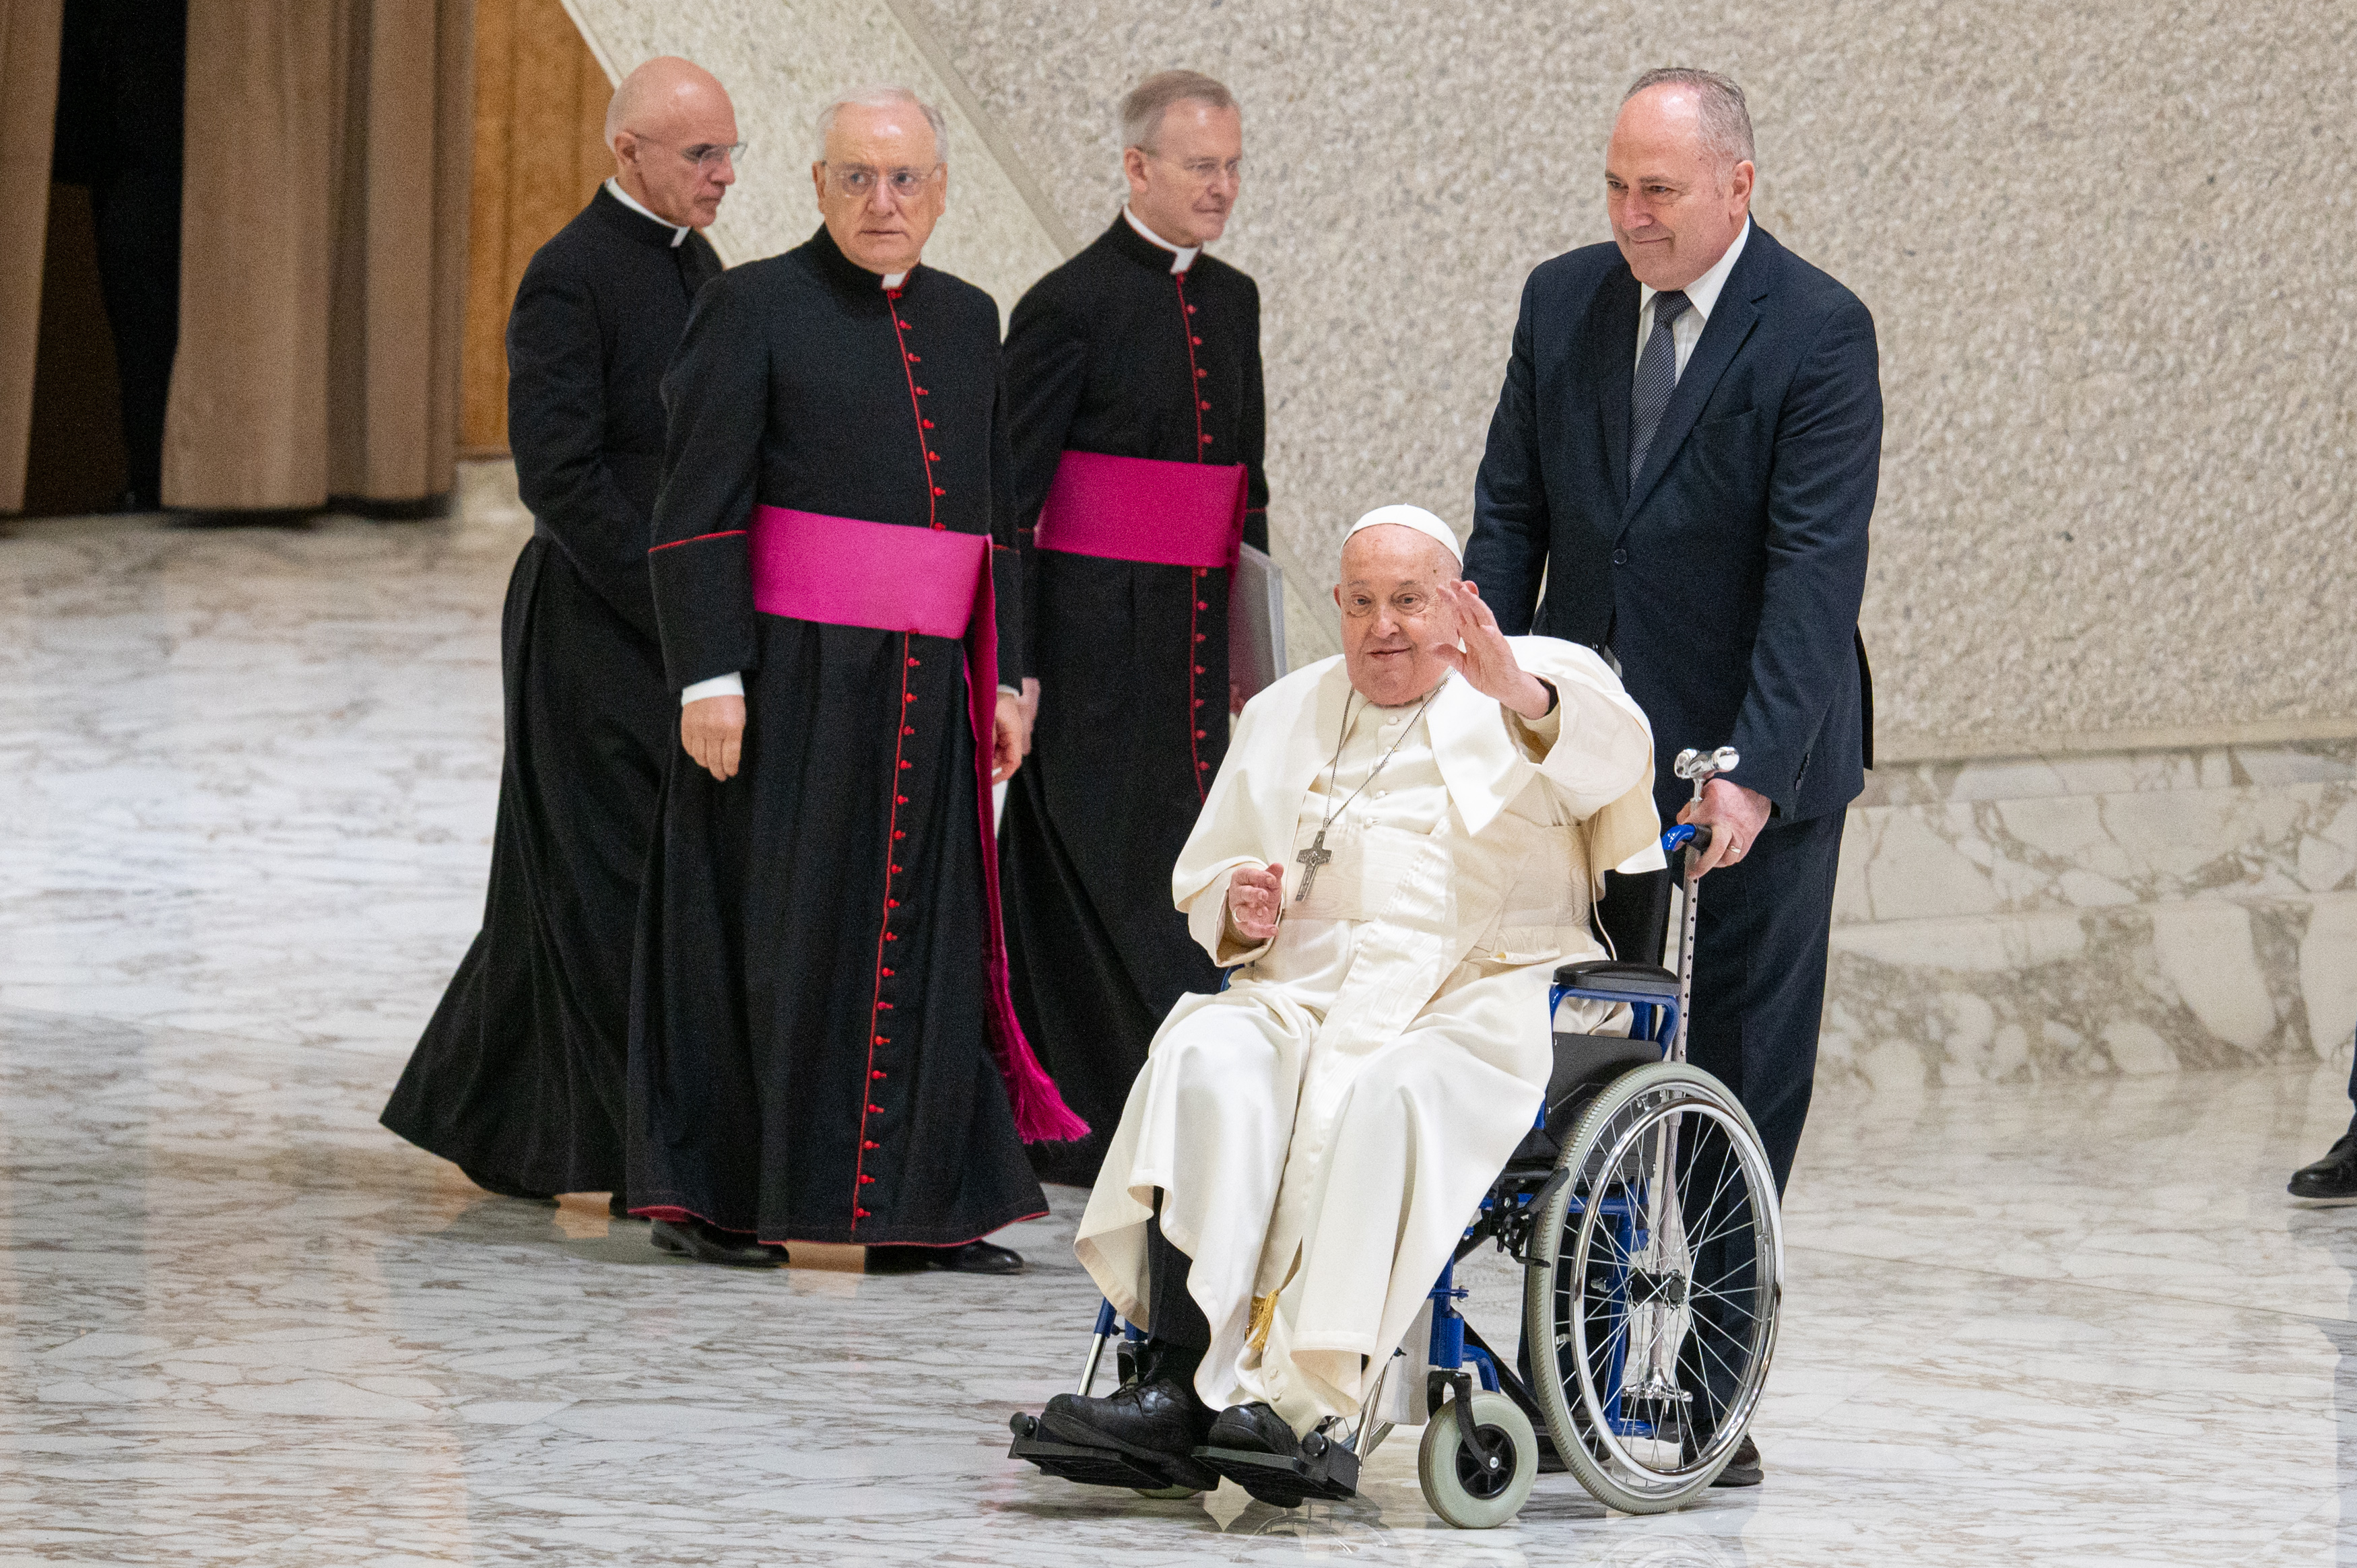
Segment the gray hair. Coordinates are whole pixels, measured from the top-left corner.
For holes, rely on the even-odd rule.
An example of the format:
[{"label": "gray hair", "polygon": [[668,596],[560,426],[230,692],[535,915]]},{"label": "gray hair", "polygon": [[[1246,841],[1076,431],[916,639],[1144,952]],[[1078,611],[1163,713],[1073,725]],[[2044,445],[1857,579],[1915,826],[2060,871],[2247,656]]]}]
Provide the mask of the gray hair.
[{"label": "gray hair", "polygon": [[1629,87],[1621,101],[1624,105],[1640,93],[1659,86],[1674,85],[1691,90],[1696,102],[1698,127],[1704,145],[1719,159],[1723,169],[1730,170],[1737,163],[1755,160],[1753,134],[1744,92],[1731,78],[1717,72],[1693,68],[1667,67],[1646,70]]},{"label": "gray hair", "polygon": [[947,162],[948,155],[946,120],[941,112],[907,87],[887,84],[860,87],[839,95],[822,108],[815,119],[816,161],[826,161],[826,144],[840,110],[853,106],[875,108],[911,105],[920,111],[934,134],[937,161]]},{"label": "gray hair", "polygon": [[1182,102],[1198,102],[1215,109],[1237,110],[1236,101],[1223,83],[1202,73],[1183,70],[1170,70],[1150,75],[1125,95],[1119,108],[1122,145],[1153,152],[1152,140],[1158,133],[1168,109]]}]

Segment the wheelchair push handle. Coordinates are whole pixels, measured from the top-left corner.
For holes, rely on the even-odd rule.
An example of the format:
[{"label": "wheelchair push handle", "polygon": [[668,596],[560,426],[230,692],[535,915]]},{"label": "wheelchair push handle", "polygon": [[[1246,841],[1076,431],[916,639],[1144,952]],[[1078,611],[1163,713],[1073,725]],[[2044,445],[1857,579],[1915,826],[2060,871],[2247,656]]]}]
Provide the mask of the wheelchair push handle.
[{"label": "wheelchair push handle", "polygon": [[1681,824],[1673,826],[1663,834],[1662,846],[1664,856],[1674,862],[1681,851],[1690,850],[1695,855],[1707,851],[1713,838],[1711,828],[1706,824]]},{"label": "wheelchair push handle", "polygon": [[[1671,858],[1683,891],[1683,916],[1679,925],[1675,972],[1678,978],[1678,1016],[1670,1058],[1682,1063],[1685,1058],[1686,1035],[1692,1006],[1693,961],[1697,926],[1700,884],[1696,865],[1712,840],[1708,825],[1680,823],[1663,834],[1664,854]],[[1733,746],[1720,746],[1706,752],[1695,747],[1681,751],[1674,761],[1674,776],[1692,782],[1694,803],[1700,804],[1708,780],[1739,767],[1740,756]],[[1682,851],[1685,857],[1682,864],[1676,858]]]}]

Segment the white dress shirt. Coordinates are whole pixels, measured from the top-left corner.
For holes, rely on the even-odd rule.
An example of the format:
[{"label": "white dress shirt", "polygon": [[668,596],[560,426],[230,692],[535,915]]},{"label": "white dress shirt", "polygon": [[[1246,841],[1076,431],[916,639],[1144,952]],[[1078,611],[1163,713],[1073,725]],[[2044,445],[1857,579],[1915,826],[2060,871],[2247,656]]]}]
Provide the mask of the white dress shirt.
[{"label": "white dress shirt", "polygon": [[653,212],[630,196],[619,184],[616,177],[609,177],[604,183],[605,189],[628,209],[653,221],[674,230],[670,244],[675,249],[683,243],[691,231],[691,226],[675,224]]},{"label": "white dress shirt", "polygon": [[[1742,230],[1716,263],[1684,291],[1690,306],[1672,322],[1676,377],[1681,377],[1728,276],[1745,247],[1751,225],[1748,216]],[[1641,284],[1641,305],[1636,335],[1636,361],[1641,361],[1644,346],[1653,328],[1653,302],[1659,291]]]},{"label": "white dress shirt", "polygon": [[1135,216],[1125,202],[1121,209],[1123,216],[1136,233],[1156,246],[1171,253],[1174,258],[1170,269],[1172,274],[1185,274],[1200,250],[1200,246],[1180,247],[1163,238]]}]

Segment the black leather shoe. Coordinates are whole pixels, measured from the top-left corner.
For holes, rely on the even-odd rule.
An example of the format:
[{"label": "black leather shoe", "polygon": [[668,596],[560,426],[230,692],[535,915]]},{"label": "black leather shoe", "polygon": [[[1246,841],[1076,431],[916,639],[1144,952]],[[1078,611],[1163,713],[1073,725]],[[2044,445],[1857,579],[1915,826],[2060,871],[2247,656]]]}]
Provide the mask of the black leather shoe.
[{"label": "black leather shoe", "polygon": [[788,1250],[781,1245],[764,1243],[745,1233],[727,1231],[701,1219],[652,1221],[650,1239],[662,1251],[687,1255],[706,1262],[737,1267],[773,1268],[788,1262]]},{"label": "black leather shoe", "polygon": [[1144,1461],[1169,1478],[1169,1483],[1208,1490],[1217,1487],[1219,1477],[1191,1456],[1211,1423],[1212,1412],[1197,1395],[1189,1378],[1169,1377],[1125,1385],[1104,1398],[1060,1393],[1048,1403],[1039,1423],[1048,1434],[1062,1442],[1089,1447],[1110,1448]]},{"label": "black leather shoe", "polygon": [[2357,1204],[2357,1130],[2340,1138],[2324,1157],[2293,1173],[2287,1188],[2290,1196],[2311,1205],[2321,1207]]},{"label": "black leather shoe", "polygon": [[1301,1442],[1282,1417],[1266,1402],[1229,1407],[1211,1421],[1204,1444],[1209,1446],[1292,1458],[1301,1456]]},{"label": "black leather shoe", "polygon": [[555,1194],[532,1190],[493,1179],[486,1176],[461,1167],[463,1173],[470,1182],[486,1191],[495,1195],[534,1203],[552,1208],[558,1206]]},{"label": "black leather shoe", "polygon": [[873,1273],[899,1273],[921,1272],[930,1269],[969,1273],[1007,1275],[1023,1273],[1025,1263],[1019,1253],[978,1239],[956,1247],[935,1247],[917,1245],[871,1245],[866,1249],[865,1271]]},{"label": "black leather shoe", "polygon": [[1762,1484],[1764,1474],[1760,1453],[1748,1433],[1741,1440],[1733,1456],[1712,1483],[1712,1487],[1736,1488],[1756,1487]]},{"label": "black leather shoe", "polygon": [[1355,1496],[1360,1468],[1357,1455],[1332,1442],[1322,1430],[1297,1438],[1287,1423],[1265,1402],[1229,1407],[1214,1419],[1195,1457],[1262,1503],[1289,1509],[1309,1500],[1342,1500]]}]

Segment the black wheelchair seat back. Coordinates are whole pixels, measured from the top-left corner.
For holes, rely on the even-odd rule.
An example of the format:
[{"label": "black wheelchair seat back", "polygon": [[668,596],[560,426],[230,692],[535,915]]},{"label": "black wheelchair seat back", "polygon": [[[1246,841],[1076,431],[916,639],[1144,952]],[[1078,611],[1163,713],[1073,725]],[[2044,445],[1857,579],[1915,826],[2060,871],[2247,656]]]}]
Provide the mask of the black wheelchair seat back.
[{"label": "black wheelchair seat back", "polygon": [[[1563,965],[1554,977],[1559,985],[1654,994],[1674,1001],[1678,988],[1675,974],[1653,961],[1664,951],[1671,916],[1670,875],[1665,871],[1631,875],[1608,871],[1603,893],[1593,907],[1593,925],[1601,942],[1617,957]],[[1555,1031],[1553,1035],[1554,1056],[1543,1123],[1527,1135],[1510,1161],[1512,1166],[1553,1165],[1580,1112],[1605,1085],[1627,1070],[1662,1059],[1662,1047],[1648,1040]]]}]

